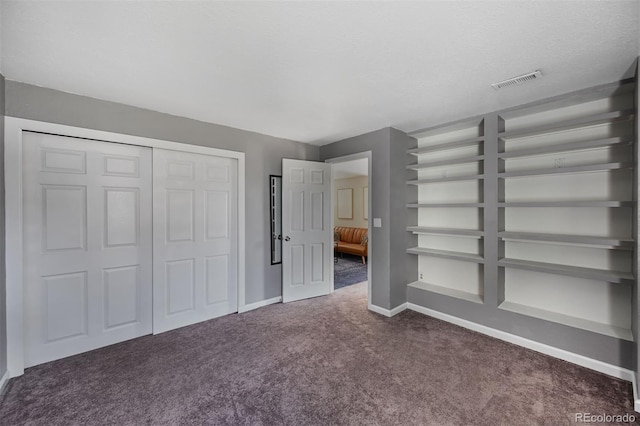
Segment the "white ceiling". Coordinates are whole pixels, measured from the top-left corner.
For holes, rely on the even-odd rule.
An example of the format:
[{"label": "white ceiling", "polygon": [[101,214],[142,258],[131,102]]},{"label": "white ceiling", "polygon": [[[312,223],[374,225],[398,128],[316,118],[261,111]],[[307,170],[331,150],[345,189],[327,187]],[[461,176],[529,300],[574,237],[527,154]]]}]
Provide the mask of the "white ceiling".
[{"label": "white ceiling", "polygon": [[[409,131],[627,77],[638,52],[638,1],[499,1],[277,2],[1,1],[2,72],[9,79],[314,144],[322,144],[389,126]],[[543,80],[495,92],[488,84],[537,69],[543,70]]]},{"label": "white ceiling", "polygon": [[332,164],[332,173],[334,179],[342,179],[355,177],[368,176],[368,159],[359,159],[356,160]]}]

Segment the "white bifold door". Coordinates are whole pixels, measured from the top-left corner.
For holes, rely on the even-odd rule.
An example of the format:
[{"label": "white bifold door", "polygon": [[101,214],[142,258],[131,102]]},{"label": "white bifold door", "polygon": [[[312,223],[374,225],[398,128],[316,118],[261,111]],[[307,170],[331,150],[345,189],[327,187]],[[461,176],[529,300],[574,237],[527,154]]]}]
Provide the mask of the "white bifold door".
[{"label": "white bifold door", "polygon": [[328,294],[332,291],[333,233],[331,229],[331,164],[299,160],[283,159],[282,198],[282,216],[283,252],[282,256],[283,280],[283,303]]},{"label": "white bifold door", "polygon": [[25,363],[27,367],[147,334],[152,333],[152,180],[151,149],[139,147],[44,134],[25,132],[23,142],[24,311]]},{"label": "white bifold door", "polygon": [[237,311],[238,263],[238,203],[237,160],[228,158],[158,149],[153,150],[154,173],[154,334]]}]

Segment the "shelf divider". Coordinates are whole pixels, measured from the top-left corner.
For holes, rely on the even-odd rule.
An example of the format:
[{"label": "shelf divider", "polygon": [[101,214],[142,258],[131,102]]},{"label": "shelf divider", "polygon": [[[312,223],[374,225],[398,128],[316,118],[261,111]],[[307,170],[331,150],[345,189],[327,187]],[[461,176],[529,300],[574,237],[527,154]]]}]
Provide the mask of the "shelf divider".
[{"label": "shelf divider", "polygon": [[498,266],[546,273],[596,280],[600,280],[615,283],[633,282],[634,277],[631,272],[607,270],[565,265],[508,258],[504,258],[498,261]]},{"label": "shelf divider", "polygon": [[476,303],[483,303],[483,299],[480,295],[460,290],[437,285],[421,281],[414,281],[416,282],[409,283],[408,286],[409,287],[415,288],[456,298],[465,300]]},{"label": "shelf divider", "polygon": [[634,142],[630,139],[618,137],[601,139],[578,142],[559,144],[508,151],[498,153],[498,157],[504,159],[549,154],[564,152],[579,151],[584,150],[601,148],[615,146],[631,145]]},{"label": "shelf divider", "polygon": [[418,247],[415,247],[407,249],[407,253],[412,254],[428,256],[441,258],[458,260],[472,262],[481,264],[485,262],[484,261],[483,257],[479,255],[461,252],[445,250],[431,249]]},{"label": "shelf divider", "polygon": [[420,227],[421,226],[411,226],[407,227],[407,231],[416,234],[441,235],[454,236],[479,238],[483,236],[483,231],[479,230],[460,229],[448,228]]},{"label": "shelf divider", "polygon": [[484,174],[478,174],[476,175],[456,176],[452,177],[438,178],[430,178],[413,180],[407,181],[407,184],[414,185],[433,183],[447,182],[462,181],[480,180],[484,179]]},{"label": "shelf divider", "polygon": [[434,152],[476,145],[477,144],[483,142],[484,138],[483,136],[462,140],[445,143],[434,145],[422,147],[417,147],[407,150],[407,154],[417,155],[425,153]]},{"label": "shelf divider", "polygon": [[470,208],[483,208],[485,203],[410,203],[406,205],[409,208],[465,208],[463,207]]},{"label": "shelf divider", "polygon": [[634,112],[632,108],[628,110],[621,110],[610,112],[596,114],[585,117],[581,117],[556,123],[547,124],[535,127],[525,129],[501,132],[497,135],[502,139],[517,138],[536,135],[574,129],[607,123],[611,123],[626,120],[634,117]]},{"label": "shelf divider", "polygon": [[534,201],[512,202],[499,202],[497,207],[580,207],[578,208],[587,207],[600,207],[609,208],[630,207],[634,206],[632,201],[588,200],[583,201]]},{"label": "shelf divider", "polygon": [[501,309],[544,320],[559,323],[572,327],[590,331],[629,341],[633,341],[633,336],[631,330],[609,324],[605,324],[576,317],[534,307],[509,301],[505,301],[498,306]]},{"label": "shelf divider", "polygon": [[551,234],[523,232],[514,232],[502,231],[498,233],[499,238],[506,240],[524,241],[545,242],[561,243],[581,245],[586,245],[604,247],[611,247],[624,250],[633,250],[634,244],[633,238],[600,237],[594,236],[572,235]]},{"label": "shelf divider", "polygon": [[633,167],[633,163],[617,162],[611,162],[613,163],[595,164],[555,168],[515,171],[498,173],[498,177],[503,178],[509,178],[558,174],[579,173],[607,171],[631,168]]},{"label": "shelf divider", "polygon": [[459,158],[442,160],[426,162],[418,162],[407,166],[406,165],[407,169],[418,170],[430,167],[437,167],[441,166],[462,164],[475,162],[484,160],[484,155],[475,155],[477,156],[463,157]]}]

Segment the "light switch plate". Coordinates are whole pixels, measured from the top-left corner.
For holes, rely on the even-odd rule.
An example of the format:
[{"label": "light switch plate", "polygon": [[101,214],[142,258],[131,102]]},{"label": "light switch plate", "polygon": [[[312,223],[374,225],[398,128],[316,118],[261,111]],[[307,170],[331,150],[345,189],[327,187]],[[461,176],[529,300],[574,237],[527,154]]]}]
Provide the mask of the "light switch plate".
[{"label": "light switch plate", "polygon": [[380,218],[373,218],[373,227],[380,228],[382,227],[382,219]]}]

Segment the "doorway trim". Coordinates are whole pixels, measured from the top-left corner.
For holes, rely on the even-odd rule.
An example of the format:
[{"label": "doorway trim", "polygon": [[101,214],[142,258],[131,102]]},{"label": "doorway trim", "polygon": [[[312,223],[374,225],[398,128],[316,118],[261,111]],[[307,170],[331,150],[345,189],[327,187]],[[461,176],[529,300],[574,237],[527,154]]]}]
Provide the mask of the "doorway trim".
[{"label": "doorway trim", "polygon": [[[368,217],[367,221],[368,227],[368,242],[369,246],[367,264],[367,302],[369,311],[377,308],[372,303],[372,267],[371,267],[374,250],[374,239],[371,231],[373,222],[372,205],[372,198],[369,194],[368,198]],[[367,166],[368,173],[367,178],[369,193],[371,193],[372,159],[372,151],[366,151],[347,155],[324,160],[325,162],[333,164],[347,162],[362,159],[367,159],[368,167]],[[334,213],[336,206],[333,205],[333,196],[331,198],[331,227],[330,232],[333,232],[335,226],[334,221]],[[333,262],[331,262],[331,267],[332,273],[331,277],[332,281],[332,293],[335,289],[334,277],[335,271]],[[335,190],[335,181],[333,178],[333,166],[332,168],[332,175],[331,190],[333,195]]]},{"label": "doorway trim", "polygon": [[238,310],[245,306],[245,154],[240,152],[123,134],[5,116],[5,156],[4,160],[5,174],[5,210],[6,242],[5,251],[6,273],[6,305],[7,371],[9,379],[24,374],[24,327],[23,323],[24,307],[23,280],[23,234],[22,211],[22,156],[23,132],[28,131],[115,143],[201,154],[236,159],[238,163]]}]

